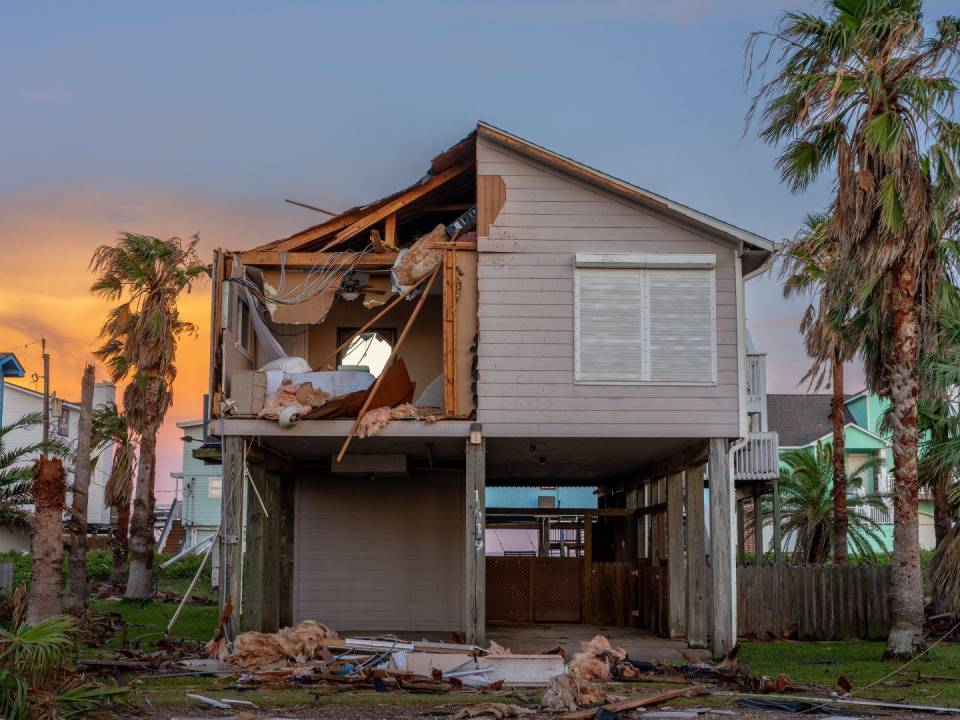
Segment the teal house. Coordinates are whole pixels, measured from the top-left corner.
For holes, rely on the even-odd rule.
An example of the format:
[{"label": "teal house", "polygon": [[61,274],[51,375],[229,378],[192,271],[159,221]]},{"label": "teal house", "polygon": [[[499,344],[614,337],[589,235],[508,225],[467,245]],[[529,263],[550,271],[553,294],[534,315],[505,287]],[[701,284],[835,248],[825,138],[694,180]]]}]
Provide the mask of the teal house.
[{"label": "teal house", "polygon": [[204,432],[202,419],[177,423],[177,427],[183,434],[181,438],[183,442],[183,458],[182,471],[173,475],[181,489],[179,505],[179,516],[183,529],[183,547],[190,547],[205,539],[216,532],[220,521],[222,498],[222,465],[208,464],[193,457],[193,451],[203,445]]},{"label": "teal house", "polygon": [[[845,451],[847,472],[852,472],[867,462],[876,459],[881,460],[879,469],[867,472],[864,477],[863,494],[885,496],[890,493],[893,474],[893,458],[889,436],[880,425],[890,401],[865,390],[848,396],[845,401]],[[827,394],[768,394],[769,428],[779,433],[781,458],[787,452],[798,449],[813,449],[822,444],[832,442],[831,396]],[[922,548],[930,549],[934,546],[933,515],[932,501],[927,491],[922,489],[920,505],[920,542]],[[885,509],[870,509],[871,518],[880,525],[885,538],[885,551],[892,551],[893,514],[891,500],[884,498]]]}]

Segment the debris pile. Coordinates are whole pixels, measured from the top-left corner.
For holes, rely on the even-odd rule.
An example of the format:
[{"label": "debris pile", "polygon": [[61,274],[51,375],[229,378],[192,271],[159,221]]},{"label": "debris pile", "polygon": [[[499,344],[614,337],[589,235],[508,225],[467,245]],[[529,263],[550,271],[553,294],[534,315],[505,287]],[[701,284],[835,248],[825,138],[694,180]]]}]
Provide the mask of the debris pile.
[{"label": "debris pile", "polygon": [[339,639],[336,633],[319,622],[310,620],[301,622],[290,628],[285,628],[276,633],[270,634],[255,632],[246,632],[237,636],[233,644],[233,652],[224,652],[224,646],[219,643],[210,645],[209,650],[215,653],[216,658],[230,665],[250,669],[258,668],[271,669],[278,665],[291,663],[299,665],[315,660],[328,660],[333,657],[328,649],[330,642]]},{"label": "debris pile", "polygon": [[583,678],[604,681],[608,681],[612,679],[633,679],[640,673],[627,658],[625,649],[612,647],[608,639],[601,635],[596,635],[591,641],[581,643],[581,652],[574,655],[569,664],[569,671]]}]

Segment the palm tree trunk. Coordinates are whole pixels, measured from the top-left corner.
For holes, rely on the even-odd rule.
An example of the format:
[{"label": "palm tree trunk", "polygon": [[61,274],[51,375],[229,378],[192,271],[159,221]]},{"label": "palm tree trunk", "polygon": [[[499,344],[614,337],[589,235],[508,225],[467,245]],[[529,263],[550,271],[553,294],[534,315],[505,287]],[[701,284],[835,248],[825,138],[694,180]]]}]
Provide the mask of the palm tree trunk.
[{"label": "palm tree trunk", "polygon": [[130,513],[130,508],[128,503],[117,508],[117,519],[111,543],[113,558],[113,566],[110,579],[112,583],[126,585],[128,577],[128,555],[129,551],[128,544]]},{"label": "palm tree trunk", "polygon": [[949,533],[953,525],[953,519],[948,494],[950,482],[950,476],[948,472],[942,474],[933,485],[932,490],[934,514],[934,526],[936,547],[939,547]]},{"label": "palm tree trunk", "polygon": [[51,616],[61,614],[63,610],[62,597],[63,534],[62,518],[65,502],[66,485],[64,469],[61,460],[41,457],[34,466],[32,491],[35,513],[31,542],[31,579],[26,622],[32,624]]},{"label": "palm tree trunk", "polygon": [[844,397],[844,367],[839,348],[834,351],[832,366],[832,398],[831,411],[833,442],[833,484],[834,544],[833,551],[835,563],[844,564],[848,562],[848,543],[847,482],[845,470],[845,448],[844,425],[845,408]]},{"label": "palm tree trunk", "polygon": [[917,309],[915,301],[915,279],[912,271],[899,262],[894,269],[892,350],[893,354],[889,380],[892,408],[894,475],[893,501],[894,509],[894,539],[891,563],[889,596],[892,623],[884,656],[888,659],[910,658],[925,647],[922,631],[924,617],[922,579],[919,560],[918,477],[918,378]]},{"label": "palm tree trunk", "polygon": [[138,467],[129,543],[129,570],[125,598],[132,600],[144,599],[152,589],[151,567],[154,542],[153,501],[154,489],[153,485],[157,429],[152,423],[146,427],[148,431],[141,435]]},{"label": "palm tree trunk", "polygon": [[74,463],[74,482],[70,512],[70,518],[67,528],[69,555],[67,587],[64,596],[64,607],[67,612],[78,613],[88,607],[86,560],[88,524],[87,520],[88,494],[92,467],[91,462],[91,446],[93,401],[95,377],[94,365],[87,364],[82,378],[81,401],[77,446]]}]

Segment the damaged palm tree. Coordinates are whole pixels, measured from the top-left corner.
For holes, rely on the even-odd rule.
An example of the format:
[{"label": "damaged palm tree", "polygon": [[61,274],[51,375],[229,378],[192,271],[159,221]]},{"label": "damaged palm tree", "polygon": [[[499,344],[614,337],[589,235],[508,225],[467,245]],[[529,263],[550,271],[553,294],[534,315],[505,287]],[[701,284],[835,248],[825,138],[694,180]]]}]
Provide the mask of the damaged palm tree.
[{"label": "damaged palm tree", "polygon": [[62,520],[65,503],[66,479],[63,464],[59,458],[48,458],[43,456],[34,464],[31,494],[35,509],[34,523],[31,538],[31,579],[26,622],[33,624],[52,616],[62,614],[63,604],[62,570],[63,564],[63,535]]},{"label": "damaged palm tree", "polygon": [[87,364],[82,378],[81,403],[78,438],[74,461],[74,479],[69,518],[66,529],[69,555],[67,585],[64,596],[64,609],[71,614],[79,613],[86,608],[88,600],[86,564],[88,494],[92,470],[91,455],[93,399],[95,378],[95,370],[93,364]]},{"label": "damaged palm tree", "polygon": [[[113,530],[111,540],[113,562],[110,582],[125,584],[127,577],[128,545],[128,533],[134,476],[136,465],[136,445],[125,416],[112,401],[99,407],[94,411],[92,447],[104,448],[112,444],[113,448],[112,462],[104,492],[104,501],[112,511]],[[98,461],[104,450],[102,450],[93,463]]]},{"label": "damaged palm tree", "polygon": [[90,268],[99,274],[90,291],[107,299],[122,302],[111,310],[100,334],[103,341],[95,355],[107,365],[113,383],[128,379],[123,402],[130,428],[139,435],[139,458],[129,543],[129,572],[125,596],[129,599],[143,599],[152,589],[152,575],[155,465],[157,433],[172,402],[172,384],[176,375],[175,358],[177,342],[181,335],[196,333],[195,325],[181,319],[177,306],[181,293],[188,291],[205,271],[196,253],[197,236],[185,243],[178,238],[164,239],[131,233],[122,233],[117,244],[100,246],[93,255]]}]

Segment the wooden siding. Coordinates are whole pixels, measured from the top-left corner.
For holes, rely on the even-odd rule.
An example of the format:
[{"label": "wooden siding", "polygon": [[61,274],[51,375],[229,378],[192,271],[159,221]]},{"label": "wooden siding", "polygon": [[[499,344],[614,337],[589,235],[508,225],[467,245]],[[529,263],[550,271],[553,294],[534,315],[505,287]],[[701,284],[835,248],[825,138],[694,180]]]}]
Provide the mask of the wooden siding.
[{"label": "wooden siding", "polygon": [[294,620],[316,619],[341,631],[426,631],[441,632],[460,631],[463,623],[464,557],[464,482],[462,474],[434,472],[405,479],[342,479],[317,471],[302,471],[297,482],[294,585]]},{"label": "wooden siding", "polygon": [[[478,176],[501,176],[506,187],[506,200],[485,234],[479,236],[479,282],[478,419],[489,436],[562,436],[567,435],[659,437],[737,436],[739,432],[739,371],[735,250],[731,244],[541,167],[484,138],[478,139]],[[577,252],[604,253],[679,253],[716,255],[717,384],[574,384],[574,257]]]}]

